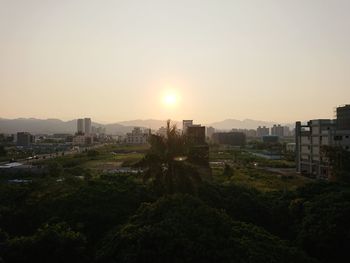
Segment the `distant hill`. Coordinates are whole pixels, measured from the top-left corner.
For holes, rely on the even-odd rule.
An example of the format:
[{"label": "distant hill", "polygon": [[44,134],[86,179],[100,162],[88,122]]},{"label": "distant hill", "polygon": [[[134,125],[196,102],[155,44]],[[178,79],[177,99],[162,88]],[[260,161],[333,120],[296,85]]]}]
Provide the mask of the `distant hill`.
[{"label": "distant hill", "polygon": [[[35,134],[71,133],[72,134],[76,132],[77,120],[64,121],[57,119],[43,119],[29,118],[7,119],[0,118],[0,133],[15,133],[21,131],[26,131]],[[156,130],[166,125],[166,120],[145,119],[147,120],[135,120],[125,121],[109,124],[102,124],[94,122],[91,125],[98,127],[105,127],[108,134],[124,134],[131,131],[135,127],[149,128]],[[207,126],[211,126],[219,130],[230,130],[234,128],[241,129],[255,129],[259,126],[265,126],[270,127],[278,123],[276,122],[263,121],[248,119],[243,120],[231,119],[227,119],[222,121],[204,125]],[[178,128],[182,128],[182,123],[178,121],[172,121],[172,123],[177,124]],[[292,127],[295,126],[292,124],[282,124]]]},{"label": "distant hill", "polygon": [[[118,122],[118,124],[120,124],[126,126],[142,127],[149,128],[156,130],[163,126],[164,128],[166,125],[167,120],[160,120],[150,119],[144,120],[138,119],[140,120],[134,120]],[[173,121],[172,119],[172,124],[176,124],[178,128],[180,128],[182,127],[182,123],[178,121]]]},{"label": "distant hill", "polygon": [[[26,118],[10,119],[6,119],[0,118],[0,133],[6,133],[10,134],[18,132],[23,131],[29,132],[35,134],[43,134],[66,133],[75,133],[77,128],[77,120],[64,121],[57,119],[44,119]],[[93,122],[92,125],[98,127],[105,127],[107,133],[112,134],[123,134],[131,131],[134,127],[130,127],[119,124],[109,124],[105,125]]]}]

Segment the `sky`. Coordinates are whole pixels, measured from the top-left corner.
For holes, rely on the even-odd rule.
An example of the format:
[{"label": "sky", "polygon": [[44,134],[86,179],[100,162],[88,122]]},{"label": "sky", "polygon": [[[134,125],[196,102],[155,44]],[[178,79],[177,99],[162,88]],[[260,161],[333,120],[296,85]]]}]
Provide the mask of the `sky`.
[{"label": "sky", "polygon": [[332,118],[335,106],[350,103],[350,0],[130,0],[121,1],[117,0],[0,0],[0,118],[32,117],[39,118],[56,118],[67,120],[88,116],[97,121],[108,122],[137,119],[193,119],[199,122],[207,123],[230,118],[276,121],[285,123],[316,118]]}]

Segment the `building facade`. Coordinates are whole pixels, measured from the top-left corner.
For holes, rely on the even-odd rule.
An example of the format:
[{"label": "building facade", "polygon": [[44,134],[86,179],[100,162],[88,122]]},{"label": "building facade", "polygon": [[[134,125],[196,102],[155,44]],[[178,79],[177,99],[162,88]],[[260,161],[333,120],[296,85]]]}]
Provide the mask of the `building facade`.
[{"label": "building facade", "polygon": [[144,131],[140,128],[139,127],[135,127],[132,131],[131,133],[127,133],[126,138],[126,143],[129,144],[144,144],[148,143],[149,135],[150,137],[151,131],[148,129],[144,130]]},{"label": "building facade", "polygon": [[79,134],[83,134],[84,132],[84,119],[78,119],[77,122],[77,133]]},{"label": "building facade", "polygon": [[260,125],[257,129],[257,137],[259,137],[268,136],[269,134],[269,128],[265,126],[261,127]]},{"label": "building facade", "polygon": [[322,152],[322,146],[332,146],[341,147],[345,150],[350,151],[350,104],[337,108],[337,119],[323,119],[311,120],[305,124],[296,121],[295,135],[296,145],[296,166],[297,172],[318,178],[329,179],[331,176],[331,168],[327,159]]},{"label": "building facade", "polygon": [[182,131],[183,134],[186,134],[187,130],[187,129],[189,126],[193,126],[193,120],[183,120],[183,124]]},{"label": "building facade", "polygon": [[195,125],[187,127],[186,133],[185,135],[187,139],[191,142],[195,144],[205,144],[205,137],[206,139],[205,132],[205,126],[196,126]]},{"label": "building facade", "polygon": [[246,143],[246,135],[242,132],[218,132],[213,134],[213,141],[218,144],[222,144],[234,146],[244,146]]},{"label": "building facade", "polygon": [[20,146],[27,147],[31,145],[35,142],[35,136],[27,132],[18,132],[17,135],[17,146]]},{"label": "building facade", "polygon": [[75,146],[79,146],[92,145],[94,143],[93,136],[83,135],[77,135],[72,138],[72,144]]},{"label": "building facade", "polygon": [[90,135],[91,133],[91,118],[84,118],[84,129],[85,135]]},{"label": "building facade", "polygon": [[273,125],[273,127],[271,127],[271,135],[278,136],[279,138],[283,138],[284,136],[284,127],[279,124],[277,125]]}]

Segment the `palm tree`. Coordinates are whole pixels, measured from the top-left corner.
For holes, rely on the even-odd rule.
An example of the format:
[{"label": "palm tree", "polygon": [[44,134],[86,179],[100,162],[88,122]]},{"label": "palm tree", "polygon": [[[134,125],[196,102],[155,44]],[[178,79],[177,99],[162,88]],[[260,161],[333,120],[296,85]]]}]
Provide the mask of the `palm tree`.
[{"label": "palm tree", "polygon": [[144,182],[152,180],[157,190],[164,194],[171,194],[177,192],[194,193],[196,184],[202,180],[194,166],[187,162],[187,147],[183,136],[178,131],[176,125],[171,125],[170,120],[167,120],[167,129],[166,136],[151,135],[150,140],[151,147],[142,162],[143,166],[147,167],[146,171],[143,178]]}]

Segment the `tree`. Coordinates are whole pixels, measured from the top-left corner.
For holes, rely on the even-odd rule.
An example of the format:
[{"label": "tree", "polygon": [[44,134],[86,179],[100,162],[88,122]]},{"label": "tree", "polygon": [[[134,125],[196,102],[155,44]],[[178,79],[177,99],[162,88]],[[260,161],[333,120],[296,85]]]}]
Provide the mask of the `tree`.
[{"label": "tree", "polygon": [[52,225],[44,225],[40,228],[37,231],[33,236],[27,236],[15,237],[7,241],[5,246],[4,259],[5,262],[37,262],[41,263],[48,262],[56,263],[71,262],[87,262],[87,255],[85,247],[86,245],[86,239],[78,232],[72,231],[64,222]]},{"label": "tree", "polygon": [[337,147],[331,146],[322,146],[321,151],[323,156],[326,157],[326,161],[328,161],[331,167],[331,173],[332,179],[339,181],[345,181],[350,182],[350,152],[345,150],[341,147],[335,146]]},{"label": "tree", "polygon": [[195,192],[195,185],[202,180],[194,166],[187,162],[187,151],[184,138],[179,134],[175,125],[171,126],[169,119],[167,122],[167,132],[166,137],[155,135],[151,135],[150,140],[151,147],[145,157],[141,162],[141,165],[147,168],[143,178],[145,182],[153,178],[154,185],[158,191],[164,194],[171,194],[176,192],[191,193]]},{"label": "tree", "polygon": [[0,145],[0,156],[6,156],[7,154],[7,152],[4,146]]},{"label": "tree", "polygon": [[110,233],[99,250],[97,256],[98,262],[120,262],[124,263],[149,262],[155,263],[160,262],[239,262],[243,263],[292,262],[314,262],[297,249],[289,247],[281,240],[258,227],[232,220],[222,211],[208,207],[199,200],[188,195],[172,195],[160,199],[152,204],[144,204],[128,222]]},{"label": "tree", "polygon": [[348,258],[350,239],[350,192],[348,189],[342,190],[339,186],[333,190],[329,189],[320,195],[315,197],[310,201],[305,203],[305,208],[304,215],[298,236],[298,241],[301,247],[309,254],[317,258],[322,262],[328,262],[337,263],[344,262],[344,259]]}]

